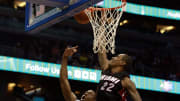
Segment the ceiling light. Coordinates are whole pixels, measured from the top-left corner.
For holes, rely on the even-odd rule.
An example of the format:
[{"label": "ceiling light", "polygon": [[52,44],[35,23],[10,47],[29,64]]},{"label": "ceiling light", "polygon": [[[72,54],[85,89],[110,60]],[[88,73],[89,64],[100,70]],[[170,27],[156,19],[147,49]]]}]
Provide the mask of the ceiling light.
[{"label": "ceiling light", "polygon": [[17,4],[19,5],[17,6],[21,7],[25,7],[26,6],[26,2],[21,2]]},{"label": "ceiling light", "polygon": [[14,0],[14,7],[16,10],[19,6],[20,7],[22,8],[26,6],[26,2],[24,1],[20,1],[16,0],[15,2]]},{"label": "ceiling light", "polygon": [[164,28],[168,31],[175,29],[175,27],[173,26],[168,26]]},{"label": "ceiling light", "polygon": [[166,25],[157,25],[156,28],[156,32],[161,32],[159,33],[164,34],[166,32],[172,31],[172,30],[176,29],[176,27],[171,25],[172,26]]},{"label": "ceiling light", "polygon": [[161,34],[164,34],[165,32],[164,28],[163,30],[162,28],[160,31]]},{"label": "ceiling light", "polygon": [[124,23],[120,22],[120,26],[124,25],[122,24]]},{"label": "ceiling light", "polygon": [[8,83],[8,90],[9,92],[13,90],[13,89],[16,85],[16,83]]},{"label": "ceiling light", "polygon": [[124,24],[128,23],[128,20],[124,20],[123,22]]}]

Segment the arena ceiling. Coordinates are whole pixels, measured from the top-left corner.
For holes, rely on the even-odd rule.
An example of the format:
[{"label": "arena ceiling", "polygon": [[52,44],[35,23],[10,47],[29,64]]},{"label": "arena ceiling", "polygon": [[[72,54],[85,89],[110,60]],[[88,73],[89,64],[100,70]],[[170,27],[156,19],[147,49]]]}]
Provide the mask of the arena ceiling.
[{"label": "arena ceiling", "polygon": [[[176,9],[179,10],[180,8],[180,6],[178,4],[179,0],[127,0],[127,2],[129,2],[139,4],[147,5],[159,7],[172,9]],[[17,1],[15,0],[0,0],[0,4],[3,5],[1,4],[6,5],[10,5],[8,6],[12,5],[13,1]]]},{"label": "arena ceiling", "polygon": [[[156,17],[143,16],[132,14],[124,13],[123,17],[122,17],[121,21],[126,20],[128,20],[128,23],[124,26],[123,27],[139,29],[140,28],[147,30],[150,32],[156,32],[156,26],[159,25],[171,25],[176,27],[176,33],[179,33],[180,31],[180,25],[179,21],[171,20],[167,19],[155,18]],[[24,22],[24,14],[25,10],[24,9],[18,10],[13,10],[14,5],[13,5],[15,0],[0,0],[0,16],[15,17],[19,19],[21,19],[22,22]],[[129,2],[133,3],[146,5],[160,7],[164,8],[180,10],[180,6],[178,4],[179,1],[177,0],[173,0],[173,2],[170,2],[170,0],[126,0]],[[90,30],[88,29],[90,25],[79,25],[78,27],[76,22],[73,23],[75,24],[69,23],[69,20],[66,20],[61,23],[55,25],[55,27],[59,27],[66,26],[72,27],[80,30],[80,31],[84,30],[85,31]],[[70,18],[70,20],[73,20],[73,18]],[[145,28],[144,26],[145,24]],[[83,30],[82,28],[83,26]],[[4,7],[6,8],[3,8]],[[141,27],[142,26],[144,27]]]}]

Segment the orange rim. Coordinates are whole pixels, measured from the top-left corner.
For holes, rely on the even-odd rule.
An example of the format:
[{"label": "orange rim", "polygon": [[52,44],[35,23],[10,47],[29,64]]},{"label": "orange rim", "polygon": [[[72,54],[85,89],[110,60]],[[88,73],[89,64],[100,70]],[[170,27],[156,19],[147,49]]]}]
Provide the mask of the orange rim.
[{"label": "orange rim", "polygon": [[126,6],[126,0],[122,0],[122,5],[118,7],[108,8],[97,8],[91,7],[86,9],[90,11],[95,11],[99,10],[99,11],[112,10],[118,9]]}]

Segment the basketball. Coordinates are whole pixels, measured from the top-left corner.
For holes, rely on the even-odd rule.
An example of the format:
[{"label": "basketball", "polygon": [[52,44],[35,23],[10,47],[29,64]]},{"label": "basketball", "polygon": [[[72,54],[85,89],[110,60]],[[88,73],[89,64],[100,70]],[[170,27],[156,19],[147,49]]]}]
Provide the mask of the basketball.
[{"label": "basketball", "polygon": [[85,12],[83,11],[81,11],[81,12],[75,15],[74,17],[76,21],[80,24],[88,24],[89,23],[89,19]]}]

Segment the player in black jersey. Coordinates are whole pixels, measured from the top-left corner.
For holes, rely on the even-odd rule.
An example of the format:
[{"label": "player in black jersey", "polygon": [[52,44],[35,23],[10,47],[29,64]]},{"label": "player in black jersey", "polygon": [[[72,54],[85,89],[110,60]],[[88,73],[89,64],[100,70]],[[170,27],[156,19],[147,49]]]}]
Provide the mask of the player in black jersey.
[{"label": "player in black jersey", "polygon": [[[60,74],[60,84],[62,91],[64,97],[66,101],[77,101],[77,97],[75,95],[71,90],[70,83],[69,85],[68,78],[67,65],[68,61],[68,57],[71,56],[76,52],[77,52],[77,45],[76,47],[68,48],[66,48],[63,55],[61,67]],[[95,96],[96,98],[95,94],[96,95],[94,91],[93,90],[89,90],[85,92],[81,98],[81,100],[79,101],[94,101],[96,100]]]},{"label": "player in black jersey", "polygon": [[132,64],[132,60],[131,57],[126,54],[119,54],[118,56],[114,57],[110,60],[107,59],[107,56],[105,52],[101,53],[98,53],[99,61],[99,63],[103,71],[102,74],[100,82],[97,88],[97,90],[96,101],[126,101],[126,98],[127,94],[130,94],[132,99],[135,101],[141,101],[141,98],[137,90],[136,89],[135,85],[130,79],[129,75],[127,71],[131,64]]}]

